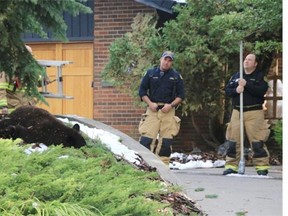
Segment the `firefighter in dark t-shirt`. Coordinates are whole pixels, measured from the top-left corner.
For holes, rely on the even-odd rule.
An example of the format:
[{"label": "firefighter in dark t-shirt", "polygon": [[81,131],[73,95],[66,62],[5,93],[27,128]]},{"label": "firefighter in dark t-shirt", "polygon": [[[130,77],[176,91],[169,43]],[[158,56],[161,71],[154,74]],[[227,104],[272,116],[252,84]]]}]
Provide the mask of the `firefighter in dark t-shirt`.
[{"label": "firefighter in dark t-shirt", "polygon": [[[184,87],[183,80],[180,74],[172,68],[174,58],[174,54],[169,51],[165,51],[160,58],[160,66],[148,70],[142,80],[139,90],[139,95],[142,101],[144,101],[147,105],[147,109],[141,120],[139,125],[140,143],[147,148],[156,153],[156,155],[160,156],[163,161],[169,159],[172,149],[172,138],[178,134],[180,127],[180,119],[175,114],[175,107],[179,105],[184,99]],[[155,150],[155,141],[156,139],[159,141]]]},{"label": "firefighter in dark t-shirt", "polygon": [[264,118],[264,112],[262,106],[264,102],[264,96],[268,89],[268,85],[264,78],[263,74],[257,70],[257,59],[255,54],[248,54],[243,63],[244,72],[241,80],[239,71],[233,75],[225,88],[226,95],[232,98],[233,109],[231,119],[227,126],[226,137],[229,146],[227,151],[225,169],[222,175],[225,175],[238,172],[238,166],[240,159],[240,112],[239,114],[240,106],[240,94],[243,93],[243,120],[244,130],[249,141],[253,154],[253,163],[257,171],[258,175],[267,175],[269,167],[269,153],[265,145],[270,133],[269,125]]}]

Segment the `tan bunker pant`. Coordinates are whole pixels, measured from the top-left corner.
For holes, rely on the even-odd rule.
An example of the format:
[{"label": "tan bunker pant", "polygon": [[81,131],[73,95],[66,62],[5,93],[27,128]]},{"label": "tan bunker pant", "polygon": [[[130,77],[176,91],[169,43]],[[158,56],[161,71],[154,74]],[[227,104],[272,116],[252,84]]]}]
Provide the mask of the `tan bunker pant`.
[{"label": "tan bunker pant", "polygon": [[[258,170],[264,170],[269,168],[269,153],[266,146],[264,142],[268,139],[270,133],[269,126],[270,126],[264,118],[264,114],[263,110],[253,110],[251,111],[247,111],[243,113],[243,119],[245,132],[249,141],[251,148],[253,152],[253,163],[257,171]],[[240,112],[234,108],[233,110],[230,123],[228,125],[226,133],[226,138],[229,143],[229,147],[227,151],[226,162],[225,169],[232,169],[236,171],[238,170],[238,166],[240,159]]]},{"label": "tan bunker pant", "polygon": [[[139,124],[140,142],[142,145],[149,149],[157,155],[159,155],[164,162],[165,158],[170,157],[172,150],[172,141],[173,137],[177,135],[180,129],[180,125],[181,121],[175,114],[175,108],[171,109],[168,113],[164,113],[160,110],[156,112],[154,112],[148,107],[145,114],[143,114],[141,120]],[[156,147],[156,140],[158,141]]]}]

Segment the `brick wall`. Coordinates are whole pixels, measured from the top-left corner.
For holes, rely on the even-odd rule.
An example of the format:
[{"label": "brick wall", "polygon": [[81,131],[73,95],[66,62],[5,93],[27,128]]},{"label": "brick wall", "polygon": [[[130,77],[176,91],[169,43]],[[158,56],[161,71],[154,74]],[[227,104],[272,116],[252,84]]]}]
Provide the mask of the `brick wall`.
[{"label": "brick wall", "polygon": [[[111,86],[105,86],[101,83],[100,74],[105,65],[108,61],[109,55],[109,45],[117,38],[122,37],[122,35],[131,30],[131,25],[136,14],[140,12],[154,12],[154,9],[147,7],[132,0],[95,0],[94,8],[95,12],[94,21],[95,21],[94,28],[94,102],[93,106],[94,110],[94,119],[109,125],[129,135],[138,141],[139,136],[138,131],[138,125],[141,115],[146,110],[133,106],[133,101],[129,96]],[[191,123],[191,118],[189,117],[181,117],[182,121],[180,132],[175,141],[174,150],[183,152],[190,151],[196,146],[203,150],[207,149],[202,140],[193,129]],[[199,127],[204,131],[207,126],[207,122],[203,116],[196,117],[196,121],[199,122]]]},{"label": "brick wall", "polygon": [[120,130],[138,140],[138,133],[137,126],[140,120],[140,117],[144,110],[133,106],[133,101],[128,95],[112,87],[104,86],[100,78],[100,74],[105,65],[108,61],[109,55],[109,46],[115,39],[123,36],[126,32],[131,31],[131,25],[136,14],[140,12],[155,12],[152,8],[147,7],[132,0],[95,0],[94,11],[95,9],[94,22],[94,87],[94,102],[93,106],[94,110],[94,119],[102,122]]}]

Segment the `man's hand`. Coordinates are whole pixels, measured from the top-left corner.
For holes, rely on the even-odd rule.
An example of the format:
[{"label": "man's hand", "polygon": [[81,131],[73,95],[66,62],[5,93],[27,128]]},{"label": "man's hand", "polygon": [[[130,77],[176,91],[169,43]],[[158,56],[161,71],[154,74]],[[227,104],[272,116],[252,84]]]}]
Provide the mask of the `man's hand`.
[{"label": "man's hand", "polygon": [[157,103],[155,103],[151,102],[150,104],[149,102],[149,107],[153,112],[157,112],[159,110],[157,109],[158,107]]},{"label": "man's hand", "polygon": [[236,92],[240,94],[240,93],[244,92],[244,87],[246,84],[246,80],[242,78],[243,79],[239,79],[238,82],[238,87],[236,88]]},{"label": "man's hand", "polygon": [[168,113],[173,107],[172,108],[171,104],[165,104],[163,108],[160,110],[164,113]]},{"label": "man's hand", "polygon": [[243,79],[239,79],[238,82],[239,87],[240,86],[243,86],[243,88],[246,84],[246,80],[242,78]]},{"label": "man's hand", "polygon": [[244,91],[244,87],[239,85],[236,89],[236,92],[240,94],[241,93]]}]

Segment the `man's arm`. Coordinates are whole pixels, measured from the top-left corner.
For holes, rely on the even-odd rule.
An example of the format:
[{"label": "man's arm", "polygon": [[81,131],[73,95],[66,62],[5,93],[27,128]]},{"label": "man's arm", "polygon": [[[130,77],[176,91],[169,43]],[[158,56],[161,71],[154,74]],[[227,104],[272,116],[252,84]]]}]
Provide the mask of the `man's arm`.
[{"label": "man's arm", "polygon": [[180,105],[183,100],[182,98],[178,97],[177,97],[171,102],[170,106],[173,108],[179,105],[179,103]]},{"label": "man's arm", "polygon": [[142,79],[139,89],[138,93],[141,100],[143,100],[144,95],[145,96],[148,96],[148,92],[147,94],[149,87],[150,89],[150,81],[149,70],[148,70]]},{"label": "man's arm", "polygon": [[[241,90],[243,91],[244,89],[239,89],[238,87],[238,91],[237,92],[238,83],[237,74],[234,74],[230,79],[226,86],[225,87],[225,94],[229,97],[233,97],[239,94],[240,92],[241,94]],[[244,87],[242,87],[239,88],[243,88]]]}]

